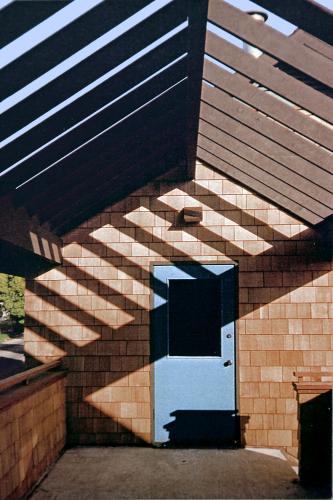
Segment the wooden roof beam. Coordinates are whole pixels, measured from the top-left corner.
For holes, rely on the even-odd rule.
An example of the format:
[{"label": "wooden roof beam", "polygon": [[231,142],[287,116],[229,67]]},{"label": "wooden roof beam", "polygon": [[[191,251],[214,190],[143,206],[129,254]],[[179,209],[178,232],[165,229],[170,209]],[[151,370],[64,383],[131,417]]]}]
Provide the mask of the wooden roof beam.
[{"label": "wooden roof beam", "polygon": [[333,124],[333,106],[332,99],[317,91],[305,84],[273,67],[259,58],[257,59],[246,53],[241,49],[228,42],[222,38],[207,30],[205,50],[209,55],[254,81],[263,85],[277,94],[307,110],[326,121]]},{"label": "wooden roof beam", "polygon": [[301,29],[297,29],[292,33],[291,38],[313,50],[333,61],[333,46],[321,40]]},{"label": "wooden roof beam", "polygon": [[[186,12],[181,0],[175,0],[142,22],[132,28],[126,33],[111,42],[65,72],[11,107],[3,113],[2,118],[4,124],[0,132],[1,138],[7,137],[54,108],[95,82],[100,78],[138,52],[157,41],[161,37],[178,26],[186,20]],[[70,127],[71,117],[66,116],[67,104],[64,113],[64,126]],[[90,86],[89,96],[94,94]],[[67,44],[71,44],[66,36]],[[16,71],[20,74],[20,67]],[[52,110],[52,117],[56,116]],[[34,60],[34,65],[39,62]],[[62,111],[57,108],[57,113]],[[96,89],[101,86],[97,85]]]},{"label": "wooden roof beam", "polygon": [[[141,146],[130,149],[118,160],[106,160],[100,165],[101,175],[99,174],[96,182],[89,176],[85,183],[81,184],[80,189],[80,195],[75,197],[68,205],[58,204],[58,209],[48,215],[48,221],[51,227],[58,226],[59,221],[65,221],[71,219],[72,215],[78,211],[85,211],[87,207],[106,197],[105,192],[110,200],[116,199],[119,191],[128,193],[142,186],[141,178],[145,178],[149,182],[154,180],[152,173],[154,167],[153,162],[167,153],[168,148],[172,149],[179,147],[179,139],[184,128],[184,121],[180,119],[178,125],[171,124],[164,132],[163,137],[152,137],[142,141]],[[179,154],[174,158],[175,164],[172,166],[178,166]],[[140,179],[137,186],[133,181],[134,179]]]},{"label": "wooden roof beam", "polygon": [[[92,203],[80,209],[76,212],[71,214],[70,219],[64,220],[52,229],[59,235],[63,235],[83,222],[93,215],[104,209],[105,207],[118,201],[125,197],[130,193],[142,187],[149,182],[164,174],[173,168],[176,164],[185,160],[183,153],[184,148],[177,145],[173,147],[169,144],[165,146],[165,150],[161,157],[157,157],[144,158],[136,167],[132,172],[126,170],[116,179],[111,179],[109,184],[105,184],[103,191],[96,197]],[[112,183],[114,186],[114,181],[118,183],[119,188],[112,198],[108,189]],[[150,172],[139,167],[148,163],[151,167]]]},{"label": "wooden roof beam", "polygon": [[[65,140],[72,127],[77,130],[82,130],[95,120],[98,120],[104,107],[113,110],[119,106],[124,107],[124,101],[130,100],[131,89],[141,84],[152,75],[186,53],[187,30],[185,28],[168,40],[99,85],[46,120],[41,124],[34,127],[5,146],[2,153],[4,159],[3,166],[12,164],[54,139],[59,143]],[[128,96],[119,99],[119,95],[129,92]],[[109,104],[118,98],[120,103]],[[36,165],[36,155],[34,155],[33,165]],[[12,126],[13,121],[8,117]],[[92,116],[95,112],[96,116]]]},{"label": "wooden roof beam", "polygon": [[[24,204],[33,214],[43,206],[47,206],[59,193],[65,193],[87,176],[96,174],[98,167],[97,161],[100,154],[102,160],[107,159],[111,168],[115,159],[123,153],[125,143],[136,143],[142,132],[142,123],[151,123],[151,120],[158,119],[161,114],[161,110],[172,109],[177,106],[180,119],[184,115],[185,103],[186,79],[184,80],[140,110],[100,136],[60,162],[52,168],[16,190],[16,199],[19,204]],[[113,119],[117,120],[131,111],[130,105],[134,106],[135,102],[127,102],[118,106],[117,114],[112,114]],[[151,97],[158,92],[157,82],[153,81],[149,86]],[[176,80],[166,80],[167,76],[164,72],[160,84],[166,85]],[[163,124],[154,129],[154,136],[159,136],[158,131],[163,129]],[[148,94],[144,94],[142,98],[144,103]],[[170,78],[177,75],[169,74]],[[91,170],[89,163],[94,165]],[[178,72],[178,76],[183,74]]]},{"label": "wooden roof beam", "polygon": [[[107,148],[103,150],[101,158],[96,154],[92,160],[81,164],[81,169],[82,175],[70,186],[66,187],[65,194],[55,189],[55,193],[50,193],[50,197],[49,202],[43,203],[38,212],[41,221],[46,221],[65,210],[74,206],[77,200],[81,200],[87,192],[90,197],[111,178],[115,176],[124,169],[130,158],[130,162],[135,162],[135,158],[140,158],[146,151],[150,151],[154,147],[160,147],[160,138],[154,134],[157,127],[163,127],[163,140],[172,135],[174,136],[175,128],[181,136],[183,132],[180,126],[184,127],[184,118],[179,117],[178,110],[179,109],[175,108],[169,112],[162,115],[161,119],[150,119],[147,124],[142,129],[124,139],[121,144],[121,150],[113,148]],[[144,118],[141,123],[147,123]]]},{"label": "wooden roof beam", "polygon": [[307,181],[296,173],[289,170],[275,161],[269,158],[225,132],[214,126],[204,121],[200,121],[200,136],[198,141],[198,145],[207,144],[206,139],[215,143],[219,146],[219,157],[237,168],[246,167],[245,171],[252,171],[256,173],[256,178],[265,183],[277,191],[283,193],[286,207],[291,203],[286,199],[293,200],[295,206],[298,205],[306,207],[311,211],[323,218],[329,215],[332,212],[325,205],[311,196],[311,183]]},{"label": "wooden roof beam", "polygon": [[[203,79],[209,82],[245,103],[264,113],[283,125],[313,141],[313,142],[333,151],[333,134],[331,129],[317,121],[310,118],[306,119],[305,115],[300,113],[298,109],[291,106],[262,89],[250,84],[247,79],[238,73],[234,74],[229,73],[208,60],[205,59]],[[330,154],[323,149],[316,147],[307,141],[302,140],[302,151],[306,155],[307,159],[329,171],[331,170],[332,158]]]},{"label": "wooden roof beam", "polygon": [[[43,32],[43,40],[3,69],[1,78],[3,83],[0,93],[1,99],[11,95],[68,57],[122,22],[148,4],[150,0],[132,0],[128,2],[119,2],[119,0],[97,1],[92,2],[81,2],[79,15],[75,14],[77,7],[72,11],[73,15],[69,19],[69,12],[63,12],[62,17],[65,27],[60,25],[55,33],[50,33],[45,25],[43,31],[39,26],[39,33]],[[15,6],[15,2],[7,9],[12,11],[12,15],[7,17],[7,22],[12,29],[20,28],[26,17],[36,18],[40,11],[52,10],[52,4],[59,5],[61,10],[66,6],[66,2],[54,0],[37,2],[27,0]],[[54,22],[50,23],[50,19],[46,19],[46,23],[53,28]],[[1,24],[5,30],[7,28],[6,24]],[[29,7],[26,13],[26,3]],[[49,8],[45,4],[51,4]]]},{"label": "wooden roof beam", "polygon": [[280,206],[285,210],[309,224],[316,224],[323,221],[321,217],[311,212],[306,208],[293,203],[288,199],[275,190],[271,188],[270,183],[264,183],[257,179],[257,174],[260,170],[253,166],[249,170],[248,165],[243,169],[237,168],[229,163],[219,156],[220,152],[220,146],[207,139],[198,142],[197,154],[198,158],[224,174],[228,176],[248,189],[252,190],[269,201],[275,203]]},{"label": "wooden roof beam", "polygon": [[[105,136],[109,135],[113,130],[112,126],[120,120],[128,120],[127,116],[133,113],[133,115],[151,100],[158,99],[159,94],[168,91],[168,87],[171,87],[181,80],[186,78],[186,59],[185,57],[169,67],[141,86],[136,88],[123,99],[120,99],[111,106],[103,110],[91,119],[40,151],[35,155],[25,161],[3,176],[3,180],[2,189],[8,189],[30,179],[33,175],[38,174],[55,162],[59,162],[51,169],[60,169],[60,164],[67,155],[72,156],[73,151],[76,158],[90,147],[89,142],[92,138],[95,144],[103,142]],[[73,169],[71,163],[69,170]]]},{"label": "wooden roof beam", "polygon": [[[221,124],[226,123],[233,123],[239,131],[244,130],[242,140],[252,145],[288,168],[317,185],[312,187],[310,191],[321,200],[327,202],[327,204],[333,208],[333,195],[327,196],[333,183],[332,171],[322,169],[307,161],[302,152],[302,139],[286,128],[256,112],[256,110],[232,98],[226,93],[219,89],[209,87],[205,85],[202,92],[202,100],[212,106],[210,115],[216,114],[215,109],[221,111]],[[206,106],[202,103],[201,112]]]},{"label": "wooden roof beam", "polygon": [[315,0],[297,0],[287,1],[265,0],[256,0],[256,4],[270,11],[302,29],[314,36],[332,45],[333,46],[332,11],[316,2]]},{"label": "wooden roof beam", "polygon": [[187,177],[191,179],[195,176],[196,151],[200,104],[200,97],[202,80],[204,53],[206,26],[207,20],[208,0],[192,1],[194,0],[187,0],[189,16],[189,22],[188,73],[189,77],[188,82],[187,111]]},{"label": "wooden roof beam", "polygon": [[329,87],[333,87],[333,62],[296,41],[295,39],[286,37],[278,31],[263,23],[259,23],[246,13],[221,0],[210,0],[208,14],[208,19],[229,32],[277,59],[286,63]]}]

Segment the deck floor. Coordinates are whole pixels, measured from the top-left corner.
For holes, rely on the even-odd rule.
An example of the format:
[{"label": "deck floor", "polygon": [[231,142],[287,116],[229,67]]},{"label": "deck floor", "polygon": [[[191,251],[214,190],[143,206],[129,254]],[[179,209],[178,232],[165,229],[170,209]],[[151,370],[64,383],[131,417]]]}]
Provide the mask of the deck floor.
[{"label": "deck floor", "polygon": [[176,499],[180,498],[258,499],[267,499],[312,498],[298,485],[295,471],[278,450],[253,449],[223,450],[219,449],[165,449],[130,447],[80,447],[67,450],[33,494],[32,500],[50,499],[55,500],[97,500],[119,498],[141,499],[162,498]]}]

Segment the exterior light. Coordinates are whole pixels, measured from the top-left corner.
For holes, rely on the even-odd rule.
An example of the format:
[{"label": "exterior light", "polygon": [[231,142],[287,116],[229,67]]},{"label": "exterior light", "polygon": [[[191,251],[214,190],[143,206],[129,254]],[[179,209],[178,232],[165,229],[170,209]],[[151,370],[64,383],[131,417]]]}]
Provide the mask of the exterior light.
[{"label": "exterior light", "polygon": [[187,224],[193,224],[198,223],[202,221],[202,207],[184,207],[182,214],[183,221]]},{"label": "exterior light", "polygon": [[[246,13],[248,14],[255,20],[260,23],[265,23],[266,19],[267,20],[268,16],[265,12],[255,11],[250,11]],[[260,57],[262,55],[262,51],[259,49],[255,47],[244,42],[243,45],[244,50],[249,54],[256,58]]]}]

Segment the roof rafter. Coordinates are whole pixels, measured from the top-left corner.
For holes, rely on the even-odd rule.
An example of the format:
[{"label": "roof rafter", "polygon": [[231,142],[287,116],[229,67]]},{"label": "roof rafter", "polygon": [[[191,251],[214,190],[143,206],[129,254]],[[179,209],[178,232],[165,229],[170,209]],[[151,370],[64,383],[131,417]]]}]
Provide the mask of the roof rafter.
[{"label": "roof rafter", "polygon": [[324,7],[314,0],[296,0],[285,2],[278,2],[275,0],[256,0],[256,3],[292,23],[316,37],[323,40],[329,44],[333,45],[332,15],[332,11]]},{"label": "roof rafter", "polygon": [[[96,2],[94,8],[75,15],[75,4],[52,2],[52,8],[42,5],[40,13],[35,12],[36,2],[28,2],[31,11],[23,23],[23,31],[13,19],[13,28],[6,33],[6,41],[16,43],[15,39],[32,28],[49,23],[52,14],[59,18],[61,6],[73,11],[73,18],[52,31],[52,36],[41,32],[39,42],[3,69],[7,110],[2,116],[3,130],[2,170],[0,192],[45,222],[49,222],[60,235],[116,200],[177,166],[179,179],[193,178],[196,155],[213,167],[309,223],[316,225],[332,213],[333,201],[332,184],[333,118],[332,88],[333,48],[326,43],[330,37],[327,28],[333,19],[327,10],[308,0],[302,0],[303,13],[297,9],[301,2],[277,2],[262,0],[256,2],[297,25],[300,29],[288,38],[221,0],[145,0]],[[263,55],[257,59],[206,28],[207,20],[263,51]],[[19,8],[19,1],[16,7],[8,6],[0,13],[10,18]],[[227,72],[225,66],[233,69],[233,74]]]}]

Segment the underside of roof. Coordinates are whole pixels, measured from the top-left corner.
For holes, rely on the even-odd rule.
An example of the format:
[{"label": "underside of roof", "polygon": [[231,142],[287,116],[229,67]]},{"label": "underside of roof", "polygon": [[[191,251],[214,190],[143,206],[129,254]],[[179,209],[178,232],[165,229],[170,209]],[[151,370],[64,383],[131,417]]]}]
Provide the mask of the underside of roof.
[{"label": "underside of roof", "polygon": [[[257,4],[295,24],[298,29],[288,37],[221,0],[104,0],[6,2],[0,13],[2,29],[2,93],[0,195],[50,227],[55,234],[62,235],[95,213],[177,166],[180,177],[193,177],[196,157],[309,224],[319,224],[333,213],[332,172],[333,75],[332,14],[312,0],[288,2],[257,0]],[[221,29],[263,52],[257,58],[223,38]]]}]

